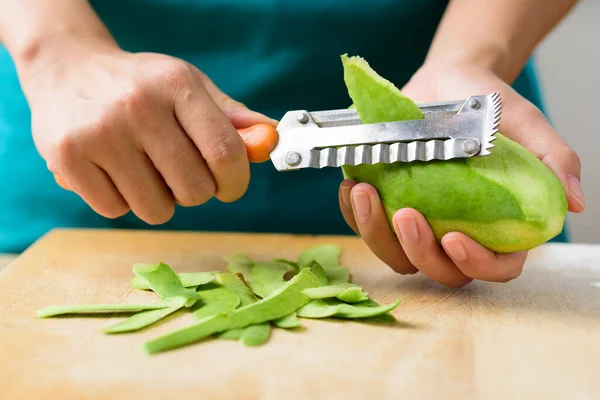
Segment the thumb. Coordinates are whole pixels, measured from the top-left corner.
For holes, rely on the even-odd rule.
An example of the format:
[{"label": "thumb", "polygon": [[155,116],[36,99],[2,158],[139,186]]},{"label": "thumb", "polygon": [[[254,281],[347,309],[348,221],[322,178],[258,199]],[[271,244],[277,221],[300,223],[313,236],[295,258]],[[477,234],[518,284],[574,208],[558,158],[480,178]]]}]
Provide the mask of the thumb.
[{"label": "thumb", "polygon": [[220,99],[213,96],[213,98],[217,104],[236,129],[247,128],[257,124],[267,124],[274,127],[277,125],[277,121],[255,111],[249,109],[242,103],[235,100],[221,92],[222,96]]},{"label": "thumb", "polygon": [[267,124],[275,127],[277,125],[277,121],[260,113],[249,109],[242,103],[233,99],[218,88],[211,79],[199,70],[197,70],[203,85],[211,97],[236,129],[247,128],[257,124]]},{"label": "thumb", "polygon": [[581,163],[578,155],[559,135],[552,127],[541,111],[534,105],[516,93],[509,93],[503,100],[503,107],[500,125],[500,132],[506,132],[506,136],[519,143],[533,153],[553,171],[560,180],[565,190],[567,198],[569,211],[576,213],[584,212],[585,204],[584,194],[580,183],[581,175]]}]

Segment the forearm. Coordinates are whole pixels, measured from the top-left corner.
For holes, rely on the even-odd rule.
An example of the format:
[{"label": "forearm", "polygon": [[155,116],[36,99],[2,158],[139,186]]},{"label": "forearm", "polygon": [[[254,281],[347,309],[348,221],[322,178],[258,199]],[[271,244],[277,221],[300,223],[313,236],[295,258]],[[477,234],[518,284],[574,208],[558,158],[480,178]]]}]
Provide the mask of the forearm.
[{"label": "forearm", "polygon": [[516,78],[538,44],[561,20],[571,9],[578,0],[486,0],[451,0],[438,29],[428,54],[426,63],[455,63],[468,62],[480,64],[492,70],[506,82],[512,83]]},{"label": "forearm", "polygon": [[36,60],[45,50],[46,45],[61,38],[83,36],[91,36],[114,43],[111,35],[86,0],[0,0],[0,40],[7,48],[18,68],[25,67]]}]

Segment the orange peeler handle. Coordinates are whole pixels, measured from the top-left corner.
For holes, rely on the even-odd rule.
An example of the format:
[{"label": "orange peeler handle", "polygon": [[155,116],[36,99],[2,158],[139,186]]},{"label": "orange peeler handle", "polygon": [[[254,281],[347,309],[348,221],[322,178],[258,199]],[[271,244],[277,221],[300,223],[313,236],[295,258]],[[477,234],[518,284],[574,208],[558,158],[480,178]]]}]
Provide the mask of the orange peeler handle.
[{"label": "orange peeler handle", "polygon": [[246,145],[248,157],[249,161],[253,163],[261,163],[270,159],[270,154],[278,144],[279,136],[275,127],[267,124],[257,124],[247,128],[238,129],[238,131]]},{"label": "orange peeler handle", "polygon": [[[276,128],[267,124],[257,124],[246,128],[238,129],[238,131],[246,145],[247,153],[249,161],[253,163],[261,163],[270,159],[270,153],[277,145],[279,138]],[[54,177],[58,185],[64,189],[70,191],[71,189],[64,179],[60,175],[55,173]]]}]

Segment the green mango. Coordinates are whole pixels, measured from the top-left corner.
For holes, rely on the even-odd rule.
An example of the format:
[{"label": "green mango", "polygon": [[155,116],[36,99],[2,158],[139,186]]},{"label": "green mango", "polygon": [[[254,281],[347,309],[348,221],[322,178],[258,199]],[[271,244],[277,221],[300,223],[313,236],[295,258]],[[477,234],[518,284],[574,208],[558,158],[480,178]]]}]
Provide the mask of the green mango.
[{"label": "green mango", "polygon": [[[378,190],[391,227],[393,214],[400,209],[410,207],[422,213],[431,227],[438,242],[447,232],[462,232],[486,247],[498,253],[505,253],[531,249],[549,240],[559,234],[563,227],[567,210],[567,201],[562,184],[553,172],[530,152],[519,144],[497,132],[491,155],[447,161],[439,161],[347,166],[342,167],[344,178],[369,183]],[[377,74],[363,58],[342,55],[345,82],[350,96],[363,123],[375,123],[424,118],[419,108],[411,99],[403,95],[393,84]]]}]

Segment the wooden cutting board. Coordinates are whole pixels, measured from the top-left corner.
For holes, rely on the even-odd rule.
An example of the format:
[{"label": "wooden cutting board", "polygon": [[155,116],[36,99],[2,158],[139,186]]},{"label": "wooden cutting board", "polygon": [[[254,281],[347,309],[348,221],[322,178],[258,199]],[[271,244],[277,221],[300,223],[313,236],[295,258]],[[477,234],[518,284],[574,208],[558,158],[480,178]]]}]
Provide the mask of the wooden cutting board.
[{"label": "wooden cutting board", "polygon": [[[397,276],[375,258],[358,238],[227,234],[85,231],[54,231],[40,240],[0,274],[0,399],[14,399],[442,399],[599,399],[600,395],[600,246],[548,244],[532,252],[522,277],[508,284],[474,283],[460,290],[448,290],[420,276]],[[305,328],[301,333],[276,329],[268,345],[249,349],[234,341],[212,340],[171,352],[146,357],[139,347],[146,340],[192,321],[186,318],[174,318],[140,333],[109,336],[99,332],[104,326],[117,322],[115,317],[35,319],[33,311],[51,304],[86,303],[130,303],[154,300],[153,294],[129,289],[133,263],[165,261],[177,271],[224,270],[223,255],[243,250],[259,260],[280,257],[295,258],[305,247],[333,241],[343,246],[343,264],[351,268],[354,281],[364,286],[377,302],[388,303],[400,297],[404,301],[393,313],[401,323],[389,328],[354,322],[302,320]]]}]

